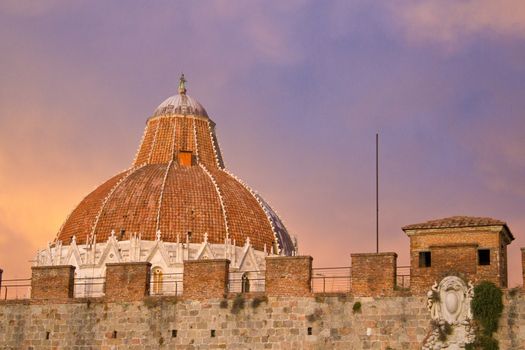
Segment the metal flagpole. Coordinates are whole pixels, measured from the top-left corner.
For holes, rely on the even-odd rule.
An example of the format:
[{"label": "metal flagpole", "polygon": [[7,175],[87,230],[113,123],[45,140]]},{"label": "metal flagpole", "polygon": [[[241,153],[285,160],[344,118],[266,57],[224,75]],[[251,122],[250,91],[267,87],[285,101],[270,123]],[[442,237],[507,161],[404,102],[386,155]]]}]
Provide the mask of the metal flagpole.
[{"label": "metal flagpole", "polygon": [[379,135],[380,134],[376,133],[376,253],[379,253]]}]

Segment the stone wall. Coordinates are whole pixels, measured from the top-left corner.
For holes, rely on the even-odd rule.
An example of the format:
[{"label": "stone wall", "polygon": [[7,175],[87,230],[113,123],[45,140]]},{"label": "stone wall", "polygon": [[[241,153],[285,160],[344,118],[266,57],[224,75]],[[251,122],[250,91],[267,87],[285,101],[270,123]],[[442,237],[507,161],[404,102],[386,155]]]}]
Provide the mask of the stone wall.
[{"label": "stone wall", "polygon": [[[227,299],[219,298],[200,301],[165,297],[150,297],[141,301],[127,302],[107,302],[104,298],[77,299],[51,304],[40,300],[0,301],[0,349],[160,349],[386,349],[419,349],[430,328],[430,319],[426,307],[426,297],[413,297],[355,298],[345,295],[298,297],[266,297],[262,294],[248,298],[232,296]],[[499,338],[501,350],[523,348],[525,344],[525,297],[519,293],[505,294],[505,310],[500,322]],[[361,305],[359,309],[355,306],[358,301]]]}]

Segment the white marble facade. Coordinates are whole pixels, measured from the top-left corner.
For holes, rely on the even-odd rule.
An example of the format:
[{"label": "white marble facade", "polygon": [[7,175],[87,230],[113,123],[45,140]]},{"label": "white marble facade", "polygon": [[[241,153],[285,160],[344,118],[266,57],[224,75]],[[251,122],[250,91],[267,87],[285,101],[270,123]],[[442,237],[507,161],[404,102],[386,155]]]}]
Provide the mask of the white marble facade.
[{"label": "white marble facade", "polygon": [[156,241],[142,240],[139,234],[133,235],[127,240],[119,240],[113,231],[106,242],[96,242],[96,237],[91,237],[89,244],[77,244],[74,237],[69,245],[65,245],[60,241],[50,244],[45,249],[38,251],[33,265],[38,266],[69,265],[75,266],[75,297],[103,295],[104,280],[107,263],[136,262],[151,262],[152,269],[151,278],[152,284],[150,288],[152,294],[162,294],[173,295],[182,293],[182,284],[183,264],[184,260],[214,259],[230,259],[230,290],[234,292],[264,290],[265,256],[275,255],[273,247],[260,251],[254,249],[248,237],[243,246],[237,246],[230,238],[226,238],[223,244],[213,244],[208,242],[206,234],[203,241],[198,243],[189,242],[187,237],[185,241],[169,242],[163,242],[161,233],[157,232]]}]

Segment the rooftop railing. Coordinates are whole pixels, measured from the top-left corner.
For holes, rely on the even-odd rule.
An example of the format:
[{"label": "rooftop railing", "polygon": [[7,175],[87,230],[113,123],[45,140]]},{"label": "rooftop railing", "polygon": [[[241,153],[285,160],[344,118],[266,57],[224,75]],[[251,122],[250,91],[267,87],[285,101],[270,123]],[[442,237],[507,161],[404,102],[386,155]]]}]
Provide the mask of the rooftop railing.
[{"label": "rooftop railing", "polygon": [[351,267],[347,266],[348,267],[336,267],[314,268],[312,270],[312,277],[311,281],[312,287],[312,292],[317,293],[347,293],[351,291]]},{"label": "rooftop railing", "polygon": [[74,278],[74,297],[80,298],[85,297],[99,297],[105,295],[105,277],[86,277],[82,278]]},{"label": "rooftop railing", "polygon": [[229,272],[228,291],[234,293],[265,292],[265,271],[244,271],[240,272]]},{"label": "rooftop railing", "polygon": [[[312,268],[311,291],[315,293],[352,293],[352,285],[351,278],[353,269],[349,266],[342,267]],[[234,293],[265,292],[265,271],[229,271],[228,291]],[[183,273],[165,273],[159,276],[152,274],[150,282],[150,295],[167,296],[183,295]],[[0,282],[0,300],[17,299],[27,299],[31,297],[31,278],[21,278],[17,279],[5,279]],[[74,297],[78,298],[89,297],[100,297],[105,295],[105,277],[81,277],[74,279]],[[410,266],[398,266],[396,270],[396,289],[410,289]]]},{"label": "rooftop railing", "polygon": [[397,267],[396,280],[396,286],[399,288],[406,289],[410,288],[410,266],[399,266]]},{"label": "rooftop railing", "polygon": [[31,278],[25,278],[23,279],[5,279],[1,281],[0,290],[0,297],[5,300],[12,299],[26,299],[30,298],[31,294]]},{"label": "rooftop railing", "polygon": [[165,273],[161,275],[152,275],[150,283],[150,295],[165,295],[172,296],[181,295],[183,290],[183,273]]}]

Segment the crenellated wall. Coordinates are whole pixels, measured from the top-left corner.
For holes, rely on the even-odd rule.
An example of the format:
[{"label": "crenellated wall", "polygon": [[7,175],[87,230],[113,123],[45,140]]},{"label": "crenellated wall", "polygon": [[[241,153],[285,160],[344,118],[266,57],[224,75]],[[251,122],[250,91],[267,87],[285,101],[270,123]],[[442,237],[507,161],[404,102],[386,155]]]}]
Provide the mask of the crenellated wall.
[{"label": "crenellated wall", "polygon": [[352,263],[352,293],[357,296],[390,296],[396,294],[396,276],[397,254],[392,252],[387,253],[364,253],[351,255]]},{"label": "crenellated wall", "polygon": [[[314,294],[309,290],[312,274],[312,258],[307,256],[267,258],[266,291],[240,294],[228,293],[227,284],[229,271],[228,260],[203,260],[185,262],[184,293],[179,297],[147,296],[151,266],[147,263],[112,264],[107,266],[106,296],[93,298],[73,298],[71,279],[74,274],[74,268],[66,266],[33,269],[33,299],[0,301],[0,349],[7,349],[172,349],[419,349],[432,328],[426,295],[397,289],[395,285],[396,253],[353,254],[352,292],[336,294]],[[504,311],[497,336],[500,342],[500,350],[525,348],[525,296],[520,289],[504,290]],[[53,277],[54,288],[42,288]]]},{"label": "crenellated wall", "polygon": [[[426,308],[426,297],[414,297],[355,298],[346,295],[296,297],[277,297],[258,295],[239,297],[232,295],[227,298],[217,298],[199,301],[166,297],[150,297],[141,301],[127,302],[106,302],[103,298],[77,299],[61,303],[46,303],[42,301],[14,301],[0,302],[0,349],[75,349],[79,348],[96,349],[286,349],[419,349],[430,328],[430,318]],[[500,322],[500,349],[517,349],[525,346],[525,299],[519,292],[513,296],[505,294],[505,310]],[[353,311],[356,302],[362,303],[359,311]]]},{"label": "crenellated wall", "polygon": [[150,280],[151,264],[148,262],[136,262],[134,263],[112,263],[106,265],[105,297],[109,300],[114,301],[127,301],[142,300],[144,297],[149,295]]},{"label": "crenellated wall", "polygon": [[71,298],[73,297],[74,283],[74,277],[75,267],[68,265],[57,265],[59,266],[40,267],[36,266],[32,267],[31,290],[31,299],[44,299]]},{"label": "crenellated wall", "polygon": [[279,257],[267,257],[266,262],[265,285],[267,293],[274,296],[305,296],[311,294],[312,262],[312,257],[308,256],[301,256],[287,257],[281,256]]},{"label": "crenellated wall", "polygon": [[203,299],[216,298],[225,295],[227,292],[229,265],[231,261],[224,259],[214,259],[212,260],[205,260],[185,261],[184,266],[184,296],[189,299],[194,299],[198,300]]}]

